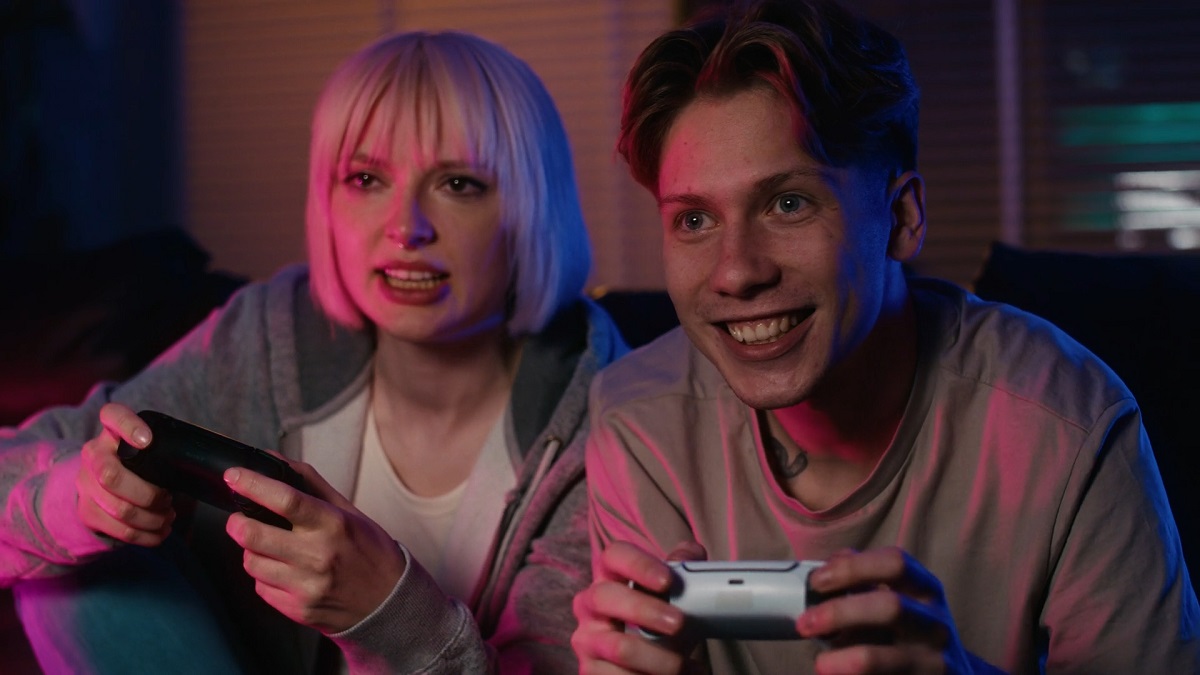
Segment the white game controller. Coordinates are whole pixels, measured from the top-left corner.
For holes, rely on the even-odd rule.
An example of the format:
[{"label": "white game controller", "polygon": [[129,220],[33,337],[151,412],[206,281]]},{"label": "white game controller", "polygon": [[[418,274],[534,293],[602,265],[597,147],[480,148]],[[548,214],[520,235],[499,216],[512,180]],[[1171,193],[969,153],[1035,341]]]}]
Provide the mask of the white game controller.
[{"label": "white game controller", "polygon": [[[796,619],[809,607],[828,598],[808,588],[808,576],[813,570],[823,565],[823,561],[685,561],[668,563],[672,572],[671,584],[664,598],[684,612],[685,620],[681,633],[674,637],[688,641],[703,639],[768,640],[800,639],[795,627]],[[664,636],[641,629],[634,629],[650,639],[663,640]]]}]

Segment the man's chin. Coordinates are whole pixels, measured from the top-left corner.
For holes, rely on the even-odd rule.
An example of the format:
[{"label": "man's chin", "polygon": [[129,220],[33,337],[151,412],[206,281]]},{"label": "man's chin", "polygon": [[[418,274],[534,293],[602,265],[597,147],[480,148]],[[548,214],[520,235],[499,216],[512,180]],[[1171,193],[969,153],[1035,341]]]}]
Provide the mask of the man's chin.
[{"label": "man's chin", "polygon": [[802,402],[808,395],[810,388],[802,381],[798,381],[793,366],[789,367],[778,361],[748,362],[732,357],[718,348],[715,353],[706,355],[738,398],[751,407],[758,409],[772,409],[790,406]]},{"label": "man's chin", "polygon": [[800,404],[805,400],[805,396],[785,396],[781,395],[777,396],[763,395],[747,396],[735,391],[739,399],[743,401],[748,406],[757,410],[773,410],[791,407]]},{"label": "man's chin", "polygon": [[723,373],[727,382],[737,397],[747,405],[758,410],[770,410],[794,406],[804,401],[808,396],[809,392],[808,387],[801,386],[793,382],[789,383],[777,382],[765,382],[760,378],[747,377],[743,375],[731,378]]}]

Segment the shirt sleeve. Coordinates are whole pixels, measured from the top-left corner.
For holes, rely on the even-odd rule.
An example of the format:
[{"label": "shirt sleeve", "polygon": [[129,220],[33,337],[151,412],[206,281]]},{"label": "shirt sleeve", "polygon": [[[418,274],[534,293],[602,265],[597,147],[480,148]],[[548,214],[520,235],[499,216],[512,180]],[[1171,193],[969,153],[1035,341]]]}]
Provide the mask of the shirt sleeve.
[{"label": "shirt sleeve", "polygon": [[408,568],[384,604],[356,626],[331,637],[343,651],[352,672],[491,673],[542,673],[553,675],[578,671],[578,663],[569,641],[575,627],[572,598],[590,583],[586,491],[580,468],[582,439],[578,437],[536,492],[556,501],[549,519],[523,518],[512,524],[512,541],[531,541],[526,553],[506,555],[491,581],[500,589],[495,599],[499,605],[495,628],[486,637],[467,606],[444,595],[430,575],[405,551]]},{"label": "shirt sleeve", "polygon": [[1180,541],[1153,454],[1137,409],[1127,402],[1113,406],[1090,433],[1072,471],[1055,525],[1054,546],[1060,549],[1055,556],[1040,622],[1047,642],[1046,673],[1200,673],[1200,612],[1184,561]]},{"label": "shirt sleeve", "polygon": [[429,574],[402,546],[406,560],[406,569],[389,596],[377,609],[353,627],[329,637],[343,650],[350,673],[418,672],[423,673],[438,673],[489,672],[489,653],[467,608],[443,593]]},{"label": "shirt sleeve", "polygon": [[[100,432],[99,409],[112,400],[137,410],[154,409],[215,429],[227,424],[249,429],[252,419],[261,428],[271,428],[275,412],[268,397],[253,394],[265,384],[269,359],[263,324],[265,290],[249,286],[224,308],[215,312],[140,373],[123,383],[101,383],[77,406],[52,407],[32,417],[19,427],[0,429],[0,564],[0,586],[11,585],[19,580],[58,575],[116,544],[90,533],[76,517],[77,492],[74,484],[83,445]],[[249,444],[262,444],[264,438],[245,438]]]}]

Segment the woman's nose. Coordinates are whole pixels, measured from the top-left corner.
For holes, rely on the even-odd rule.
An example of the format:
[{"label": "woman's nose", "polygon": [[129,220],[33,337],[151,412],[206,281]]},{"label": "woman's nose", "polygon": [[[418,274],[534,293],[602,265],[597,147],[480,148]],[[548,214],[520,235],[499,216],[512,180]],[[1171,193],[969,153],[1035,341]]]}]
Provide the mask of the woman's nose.
[{"label": "woman's nose", "polygon": [[406,216],[392,218],[386,230],[386,236],[401,249],[410,250],[417,249],[428,245],[436,241],[436,232],[429,220],[417,208],[413,208]]}]

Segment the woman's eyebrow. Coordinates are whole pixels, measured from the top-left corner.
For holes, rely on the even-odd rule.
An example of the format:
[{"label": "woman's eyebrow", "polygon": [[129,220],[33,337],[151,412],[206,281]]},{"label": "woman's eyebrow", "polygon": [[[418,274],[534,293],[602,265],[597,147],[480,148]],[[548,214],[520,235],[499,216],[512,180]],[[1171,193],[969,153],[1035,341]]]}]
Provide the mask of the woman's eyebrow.
[{"label": "woman's eyebrow", "polygon": [[382,158],[363,151],[357,151],[349,157],[347,161],[365,164],[371,166],[384,166],[388,164],[388,162]]}]

